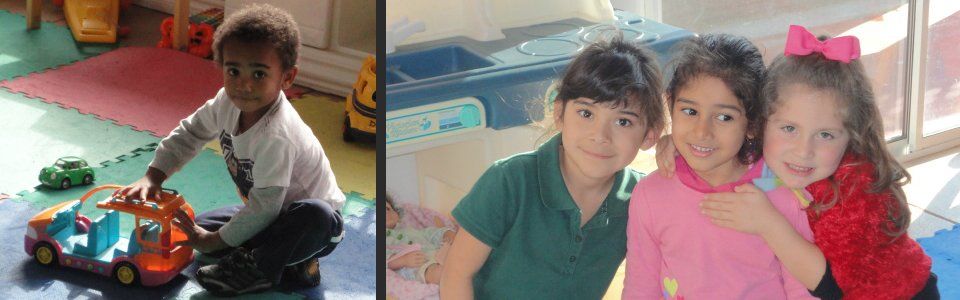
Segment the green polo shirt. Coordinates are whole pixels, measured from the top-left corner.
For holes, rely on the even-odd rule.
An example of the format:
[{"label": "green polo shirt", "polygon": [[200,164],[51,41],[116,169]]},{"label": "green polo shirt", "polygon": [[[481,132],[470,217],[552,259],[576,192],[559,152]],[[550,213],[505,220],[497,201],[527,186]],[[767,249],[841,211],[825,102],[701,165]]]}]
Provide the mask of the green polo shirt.
[{"label": "green polo shirt", "polygon": [[580,224],[581,213],[564,184],[559,165],[560,134],[557,134],[535,151],[516,155],[496,162],[487,170],[451,213],[462,228],[493,249],[474,279],[473,284],[476,299],[600,299],[605,293],[626,253],[626,230],[628,205],[631,191],[643,174],[629,169],[618,171],[611,190],[596,214],[581,229]]}]

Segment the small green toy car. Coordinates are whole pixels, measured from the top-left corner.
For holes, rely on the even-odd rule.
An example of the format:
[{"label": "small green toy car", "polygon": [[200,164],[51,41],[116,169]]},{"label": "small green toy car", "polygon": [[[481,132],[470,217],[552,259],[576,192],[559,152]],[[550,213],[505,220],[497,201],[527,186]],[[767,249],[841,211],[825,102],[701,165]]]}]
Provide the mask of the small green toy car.
[{"label": "small green toy car", "polygon": [[84,159],[72,156],[68,156],[59,158],[54,165],[42,169],[39,175],[39,181],[44,185],[53,188],[67,189],[74,185],[81,183],[85,185],[91,184],[95,179],[93,170]]}]

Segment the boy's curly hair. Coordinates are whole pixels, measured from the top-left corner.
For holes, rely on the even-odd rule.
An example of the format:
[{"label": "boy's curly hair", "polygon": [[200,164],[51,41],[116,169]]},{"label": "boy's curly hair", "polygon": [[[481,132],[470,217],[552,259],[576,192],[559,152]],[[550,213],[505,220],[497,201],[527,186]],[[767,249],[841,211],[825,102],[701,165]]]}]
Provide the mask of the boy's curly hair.
[{"label": "boy's curly hair", "polygon": [[300,43],[299,31],[296,23],[289,13],[276,7],[264,4],[253,4],[245,7],[227,18],[214,34],[213,48],[215,61],[221,65],[223,64],[223,42],[228,39],[236,39],[245,43],[268,43],[275,49],[281,61],[283,70],[288,70],[296,65]]}]

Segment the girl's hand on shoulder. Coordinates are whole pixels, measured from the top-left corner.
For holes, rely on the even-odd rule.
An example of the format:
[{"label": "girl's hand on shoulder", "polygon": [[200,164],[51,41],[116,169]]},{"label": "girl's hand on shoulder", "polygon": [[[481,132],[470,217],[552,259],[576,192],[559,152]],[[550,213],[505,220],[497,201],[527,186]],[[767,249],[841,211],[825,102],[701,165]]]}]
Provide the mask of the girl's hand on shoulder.
[{"label": "girl's hand on shoulder", "polygon": [[655,157],[658,169],[661,175],[667,178],[672,178],[675,172],[675,158],[677,154],[676,148],[672,140],[671,135],[668,134],[661,137],[657,143]]},{"label": "girl's hand on shoulder", "polygon": [[767,229],[774,228],[773,224],[777,222],[786,222],[786,220],[768,199],[763,191],[752,184],[748,183],[735,187],[734,192],[714,193],[705,195],[705,199],[700,204],[701,212],[710,218],[713,224],[746,233],[758,235],[763,235]]}]

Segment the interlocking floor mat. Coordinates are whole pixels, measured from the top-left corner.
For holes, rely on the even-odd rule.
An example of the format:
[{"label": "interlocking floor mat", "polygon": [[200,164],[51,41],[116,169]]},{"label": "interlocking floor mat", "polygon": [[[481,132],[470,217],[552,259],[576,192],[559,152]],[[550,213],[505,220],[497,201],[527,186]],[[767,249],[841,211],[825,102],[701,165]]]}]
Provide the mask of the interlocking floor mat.
[{"label": "interlocking floor mat", "polygon": [[84,44],[75,42],[68,28],[53,23],[43,22],[39,29],[27,30],[25,16],[0,10],[0,52],[0,81],[6,80],[81,60],[114,49],[114,45],[92,44]]},{"label": "interlocking floor mat", "polygon": [[[23,239],[27,221],[41,210],[26,202],[6,200],[0,202],[0,237],[9,242],[0,244],[0,251],[4,251],[5,255],[0,255],[0,299],[165,299],[169,298],[184,299],[217,299],[201,288],[192,277],[202,264],[197,260],[166,285],[151,288],[122,286],[110,278],[71,268],[46,268],[37,263],[23,250]],[[321,260],[320,270],[322,277],[321,285],[315,288],[305,289],[282,285],[274,290],[258,294],[243,296],[238,299],[374,299],[376,286],[375,269],[375,212],[370,208],[358,215],[345,217],[345,238],[335,251]]]},{"label": "interlocking floor mat", "polygon": [[212,98],[223,85],[222,74],[212,61],[201,59],[186,53],[168,49],[141,47],[130,47],[115,50],[68,66],[7,81],[0,84],[11,91],[69,108],[76,108],[80,113],[96,115],[100,118],[113,120],[119,125],[131,125],[135,130],[147,131],[158,137],[166,136],[184,118],[192,113],[207,100]]},{"label": "interlocking floor mat", "polygon": [[960,299],[960,225],[955,225],[952,229],[939,231],[933,237],[916,239],[933,261],[932,271],[938,276],[938,288],[940,293],[941,299]]},{"label": "interlocking floor mat", "polygon": [[0,119],[3,123],[0,127],[0,187],[0,193],[16,194],[26,190],[32,190],[39,182],[37,177],[41,168],[52,165],[59,158],[65,156],[77,156],[83,158],[93,166],[100,166],[101,162],[111,160],[146,144],[159,142],[160,139],[147,133],[134,130],[127,126],[118,126],[108,121],[99,120],[93,116],[81,114],[72,109],[63,109],[56,105],[25,98],[20,94],[13,94],[0,88]]},{"label": "interlocking floor mat", "polygon": [[[223,158],[205,149],[179,171],[174,174],[164,183],[164,187],[176,190],[191,204],[197,214],[220,207],[243,204],[236,192],[235,186],[228,174]],[[108,184],[126,185],[142,177],[149,163],[154,158],[153,145],[149,145],[105,163],[106,167],[94,169],[99,178],[91,186],[76,186],[66,190],[59,190],[42,187],[37,188],[36,192],[24,194],[21,198],[10,199],[14,201],[25,201],[40,209],[62,202],[79,198],[93,187]],[[133,227],[133,218],[123,214],[120,219],[121,223],[121,235],[128,236]],[[81,213],[93,217],[104,213],[89,202],[81,208]],[[106,198],[110,192],[102,191],[87,201],[98,201]]]}]

